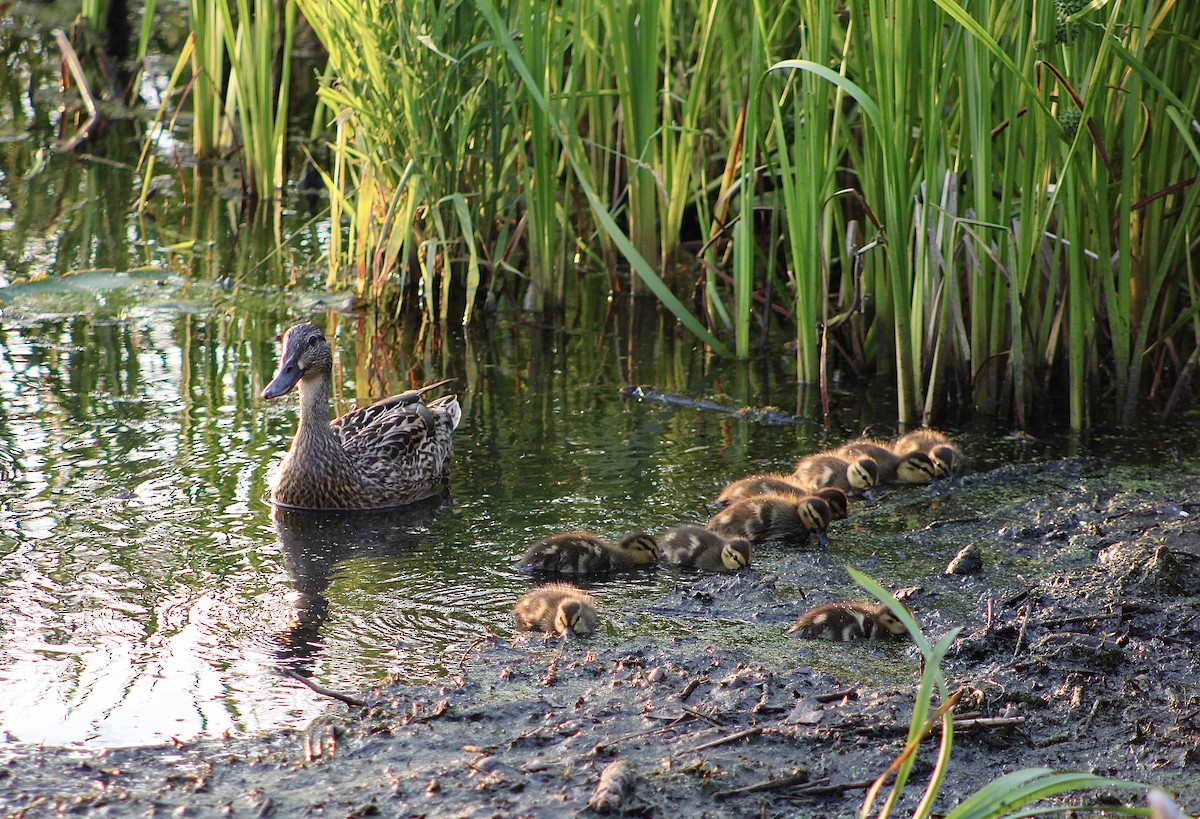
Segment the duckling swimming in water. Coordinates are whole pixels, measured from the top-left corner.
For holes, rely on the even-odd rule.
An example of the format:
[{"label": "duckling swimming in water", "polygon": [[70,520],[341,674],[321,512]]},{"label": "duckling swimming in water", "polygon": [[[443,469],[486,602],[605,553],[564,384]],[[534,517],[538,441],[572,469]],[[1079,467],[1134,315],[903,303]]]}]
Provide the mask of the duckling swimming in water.
[{"label": "duckling swimming in water", "polygon": [[832,516],[828,504],[819,497],[809,496],[805,497],[760,495],[740,500],[717,513],[708,521],[705,528],[727,539],[744,539],[757,546],[773,539],[789,539],[805,542],[811,534],[823,546],[828,546],[826,531]]},{"label": "duckling swimming in water", "polygon": [[850,461],[832,453],[819,453],[802,458],[797,464],[791,478],[798,484],[809,492],[830,485],[848,493],[856,492],[866,495],[872,492],[879,479],[879,467],[873,459],[862,455]]},{"label": "duckling swimming in water", "polygon": [[749,565],[752,551],[750,543],[743,538],[727,539],[717,533],[696,525],[687,524],[674,527],[661,535],[660,540],[661,558],[663,563],[714,571],[736,571]]},{"label": "duckling swimming in water", "polygon": [[898,453],[916,450],[927,455],[935,466],[936,478],[962,474],[966,462],[961,451],[948,436],[937,430],[926,428],[919,428],[903,435],[892,444],[893,451]]},{"label": "duckling swimming in water", "polygon": [[906,627],[886,605],[853,601],[839,601],[825,604],[804,612],[787,632],[806,637],[840,641],[864,639],[875,640],[896,640],[908,635]]},{"label": "duckling swimming in water", "polygon": [[514,611],[518,626],[522,630],[561,634],[567,636],[585,636],[594,633],[597,618],[595,602],[590,595],[567,583],[551,583],[531,591],[515,602]]},{"label": "duckling swimming in water", "polygon": [[739,500],[758,495],[794,495],[801,496],[809,494],[791,475],[777,472],[752,475],[732,482],[726,485],[716,500],[715,505],[717,509],[722,509]]},{"label": "duckling swimming in water", "polygon": [[659,552],[658,544],[649,534],[642,532],[628,533],[614,546],[588,531],[574,531],[552,535],[533,545],[516,565],[539,573],[576,576],[605,574],[629,570],[654,564],[658,560]]}]

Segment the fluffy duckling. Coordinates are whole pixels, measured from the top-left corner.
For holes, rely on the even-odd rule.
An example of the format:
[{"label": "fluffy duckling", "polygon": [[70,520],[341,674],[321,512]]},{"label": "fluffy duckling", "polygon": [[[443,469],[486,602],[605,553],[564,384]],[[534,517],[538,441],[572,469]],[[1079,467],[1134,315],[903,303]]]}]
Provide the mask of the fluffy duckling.
[{"label": "fluffy duckling", "polygon": [[792,476],[796,483],[809,491],[828,486],[833,486],[847,492],[871,493],[879,478],[879,468],[873,459],[863,456],[849,461],[832,453],[818,453],[799,460]]},{"label": "fluffy duckling", "polygon": [[606,574],[652,565],[658,560],[659,552],[658,545],[651,536],[643,532],[626,534],[616,546],[610,544],[592,533],[584,531],[574,531],[552,535],[533,545],[517,563],[518,567],[541,573],[576,576]]},{"label": "fluffy duckling", "polygon": [[740,538],[728,540],[717,533],[696,525],[675,526],[660,537],[661,558],[664,563],[713,571],[736,571],[749,565],[751,557],[751,545],[747,540]]},{"label": "fluffy duckling", "polygon": [[804,612],[789,629],[789,633],[795,633],[805,637],[842,641],[863,639],[876,640],[895,640],[907,635],[907,628],[885,605],[853,601],[839,601],[825,604]]},{"label": "fluffy duckling", "polygon": [[849,513],[848,497],[846,492],[836,487],[829,486],[820,488],[813,495],[825,501],[830,510],[831,520],[841,520],[847,518]]},{"label": "fluffy duckling", "polygon": [[920,428],[907,433],[896,440],[892,445],[893,452],[920,451],[928,456],[934,464],[937,477],[962,474],[965,464],[963,454],[950,438],[940,431],[926,428]]},{"label": "fluffy duckling", "polygon": [[904,483],[924,483],[935,478],[936,468],[930,456],[918,448],[896,449],[884,442],[871,439],[860,439],[846,443],[832,453],[852,463],[855,459],[868,458],[875,462],[877,469],[877,483],[889,483],[897,481]]},{"label": "fluffy duckling", "polygon": [[756,546],[779,537],[804,541],[812,534],[823,547],[828,545],[826,531],[832,516],[828,504],[819,497],[776,496],[760,495],[738,501],[717,513],[706,523],[706,528],[727,539],[745,539]]},{"label": "fluffy duckling", "polygon": [[595,602],[590,595],[567,583],[551,583],[527,593],[516,602],[514,610],[518,626],[522,630],[561,634],[567,636],[585,636],[594,633],[597,618]]},{"label": "fluffy duckling", "polygon": [[795,495],[802,496],[808,494],[791,475],[782,473],[764,473],[749,476],[727,484],[718,497],[715,503],[716,509],[722,509],[739,500],[758,495]]}]

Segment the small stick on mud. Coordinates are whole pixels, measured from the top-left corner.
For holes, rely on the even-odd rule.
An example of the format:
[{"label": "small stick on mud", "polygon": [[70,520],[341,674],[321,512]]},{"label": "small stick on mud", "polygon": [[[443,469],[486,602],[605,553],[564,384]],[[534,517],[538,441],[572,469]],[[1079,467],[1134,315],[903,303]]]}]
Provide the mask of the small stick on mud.
[{"label": "small stick on mud", "polygon": [[485,629],[485,635],[474,642],[463,651],[458,663],[459,670],[461,674],[466,674],[465,666],[468,656],[489,639],[493,639],[496,635],[489,629]]},{"label": "small stick on mud", "polygon": [[976,718],[956,719],[953,723],[954,730],[960,730],[978,727],[1004,727],[1020,725],[1024,725],[1026,721],[1026,717],[978,717]]},{"label": "small stick on mud", "polygon": [[599,743],[590,750],[591,755],[599,754],[608,748],[625,741],[659,733],[672,729],[695,717],[690,712],[675,718],[665,725],[620,736],[605,742]]},{"label": "small stick on mud", "polygon": [[843,690],[814,695],[813,699],[820,703],[827,703],[843,699],[848,696],[852,695],[856,692],[856,688],[849,688]]},{"label": "small stick on mud", "polygon": [[1081,615],[1068,617],[1048,619],[1040,622],[1043,627],[1050,628],[1064,625],[1116,619],[1120,619],[1122,615],[1119,611],[1105,614]]},{"label": "small stick on mud", "polygon": [[832,784],[822,784],[828,780],[826,779],[816,781],[810,785],[796,789],[799,794],[818,796],[839,794],[851,790],[857,790],[869,788],[874,782],[870,780],[866,780]]},{"label": "small stick on mud", "polygon": [[335,699],[353,707],[361,707],[365,705],[365,701],[349,695],[326,688],[289,668],[276,668],[277,672],[284,677],[301,683],[317,694]]},{"label": "small stick on mud", "polygon": [[[717,792],[712,796],[716,800],[726,799],[733,796],[768,791],[780,790],[799,785],[809,784],[809,773],[805,771],[788,777],[767,780],[731,790]],[[829,782],[826,777],[820,782]]]},{"label": "small stick on mud", "polygon": [[753,727],[725,736],[680,752],[682,754],[697,752],[758,735],[764,731],[763,726],[753,726]]},{"label": "small stick on mud", "polygon": [[1024,608],[1021,625],[1017,637],[1012,658],[1014,661],[1018,657],[1023,643],[1029,621],[1031,610],[1031,602],[1027,602]]}]

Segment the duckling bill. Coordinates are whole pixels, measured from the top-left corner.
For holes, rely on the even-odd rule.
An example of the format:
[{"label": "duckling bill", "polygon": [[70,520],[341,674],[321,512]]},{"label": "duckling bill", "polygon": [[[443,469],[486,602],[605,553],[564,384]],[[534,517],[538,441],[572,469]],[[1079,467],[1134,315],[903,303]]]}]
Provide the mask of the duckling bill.
[{"label": "duckling bill", "polygon": [[424,394],[449,382],[443,381],[393,396],[329,421],[329,398],[332,376],[332,350],[321,329],[308,323],[292,326],[284,335],[279,372],[262,392],[263,399],[277,399],[298,386],[300,395],[299,422],[291,446],[280,464],[271,492],[272,502],[287,507],[336,510],[379,509],[412,503],[442,493],[448,479],[453,433],[461,419],[461,408],[454,394],[423,403]]},{"label": "duckling bill", "polygon": [[519,628],[523,630],[558,634],[566,636],[587,636],[594,632],[597,619],[595,601],[590,595],[567,583],[552,583],[533,590],[521,597],[514,606],[514,614]]},{"label": "duckling bill", "polygon": [[885,605],[851,601],[840,601],[821,605],[805,612],[794,623],[789,632],[805,637],[838,641],[865,640],[897,640],[907,635],[907,628]]},{"label": "duckling bill", "polygon": [[572,576],[586,576],[603,575],[653,565],[659,558],[659,547],[653,537],[641,531],[626,535],[614,546],[591,532],[575,531],[554,534],[533,545],[518,562],[518,567],[544,574]]}]

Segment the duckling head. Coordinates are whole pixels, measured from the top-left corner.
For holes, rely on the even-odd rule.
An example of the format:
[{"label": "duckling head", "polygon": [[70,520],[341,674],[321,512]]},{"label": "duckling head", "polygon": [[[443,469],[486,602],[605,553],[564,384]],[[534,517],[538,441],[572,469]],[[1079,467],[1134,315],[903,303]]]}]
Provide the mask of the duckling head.
[{"label": "duckling head", "polygon": [[878,481],[879,470],[877,462],[872,458],[864,456],[849,462],[847,469],[847,481],[850,487],[862,493],[866,496],[872,491]]},{"label": "duckling head", "polygon": [[332,354],[330,346],[320,328],[313,324],[306,323],[295,325],[287,330],[282,339],[282,353],[278,372],[273,380],[264,389],[261,394],[264,399],[274,399],[286,394],[309,374],[328,374],[332,369]]},{"label": "duckling head", "polygon": [[727,542],[722,546],[721,557],[723,566],[730,571],[737,571],[749,565],[751,558],[751,544],[744,539],[739,538]]},{"label": "duckling head", "polygon": [[828,546],[828,539],[825,532],[832,518],[830,507],[824,500],[816,496],[801,498],[796,504],[796,513],[805,529],[811,534],[815,536],[819,544],[824,547]]},{"label": "duckling head", "polygon": [[929,482],[938,476],[938,468],[936,462],[931,456],[919,451],[913,451],[903,456],[897,467],[897,479],[904,483],[915,484]]},{"label": "duckling head", "polygon": [[627,554],[634,564],[640,566],[655,564],[659,558],[659,549],[656,540],[650,535],[644,532],[634,532],[623,537],[617,547]]},{"label": "duckling head", "polygon": [[963,456],[957,448],[948,444],[940,444],[932,449],[929,454],[936,470],[937,477],[960,474],[963,469]]},{"label": "duckling head", "polygon": [[830,510],[831,520],[838,520],[845,519],[848,515],[848,498],[845,492],[841,488],[829,486],[821,488],[815,493],[817,497],[825,501]]},{"label": "duckling head", "polygon": [[593,633],[595,625],[595,612],[589,604],[580,600],[566,600],[559,605],[555,619],[555,631],[566,636],[586,636]]},{"label": "duckling head", "polygon": [[895,637],[901,637],[907,635],[907,628],[901,620],[886,606],[881,605],[875,614],[875,619],[877,624],[880,629]]}]

